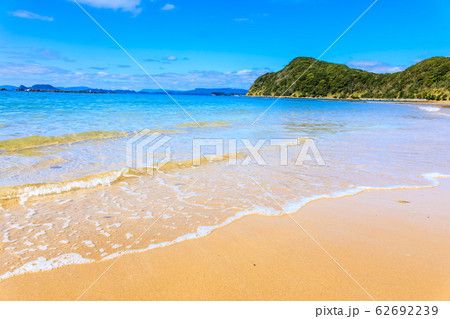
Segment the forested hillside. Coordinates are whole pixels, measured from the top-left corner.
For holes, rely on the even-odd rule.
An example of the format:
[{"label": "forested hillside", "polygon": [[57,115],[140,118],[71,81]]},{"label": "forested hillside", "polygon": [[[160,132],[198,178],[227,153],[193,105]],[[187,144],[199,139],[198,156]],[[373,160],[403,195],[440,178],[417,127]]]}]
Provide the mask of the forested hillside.
[{"label": "forested hillside", "polygon": [[[310,65],[314,63],[315,59],[300,56],[289,63],[285,68],[278,72],[264,74],[253,83],[247,95],[252,96],[275,96],[304,97],[353,98],[384,98],[388,99],[397,98],[441,100],[450,100],[450,57],[434,57],[420,62],[401,72],[390,74],[378,74],[351,68],[345,65],[319,61],[307,70]],[[300,77],[300,79],[290,88],[291,84]]]}]

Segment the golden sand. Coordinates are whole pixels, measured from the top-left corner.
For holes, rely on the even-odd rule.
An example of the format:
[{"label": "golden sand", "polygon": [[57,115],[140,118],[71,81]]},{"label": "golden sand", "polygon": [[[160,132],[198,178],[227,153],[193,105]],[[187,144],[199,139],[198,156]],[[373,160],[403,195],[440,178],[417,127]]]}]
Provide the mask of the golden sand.
[{"label": "golden sand", "polygon": [[[450,216],[449,179],[441,179],[442,185],[433,189],[382,191],[368,191],[353,197],[321,200],[308,204],[295,215],[279,217],[248,216],[203,238],[188,241],[138,254],[126,255],[117,260],[81,265],[74,265],[52,271],[19,276],[0,282],[0,300],[75,300],[82,295],[82,300],[370,300],[370,296],[377,300],[450,300]],[[84,294],[86,290],[112,263],[116,263]],[[349,277],[340,267],[344,268],[354,279]],[[324,249],[336,260],[330,259]]]}]

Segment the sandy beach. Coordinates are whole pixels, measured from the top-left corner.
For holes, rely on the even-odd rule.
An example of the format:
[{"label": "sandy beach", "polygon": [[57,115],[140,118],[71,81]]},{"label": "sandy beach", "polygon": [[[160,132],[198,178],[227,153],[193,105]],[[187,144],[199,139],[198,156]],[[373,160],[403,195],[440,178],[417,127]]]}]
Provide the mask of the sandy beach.
[{"label": "sandy beach", "polygon": [[360,318],[421,316],[450,319],[450,36],[450,1],[364,1],[208,1],[79,0],[65,1],[3,1],[0,10],[0,301],[5,318],[59,319],[87,317],[112,319],[143,316],[190,319],[278,318],[295,319],[334,317]]},{"label": "sandy beach", "polygon": [[126,255],[117,260],[70,266],[51,271],[18,276],[0,282],[0,300],[118,300],[372,300],[450,300],[450,214],[450,179],[441,178],[439,187],[413,190],[369,191],[350,197],[318,200],[307,205],[294,215],[277,217],[249,216],[217,230],[204,238],[186,241],[167,247],[136,254]]},{"label": "sandy beach", "polygon": [[307,99],[318,100],[327,100],[346,101],[350,101],[357,102],[355,101],[372,102],[387,102],[403,104],[408,103],[406,104],[430,105],[434,105],[447,108],[450,107],[450,100],[437,100],[415,99],[397,99],[369,98],[347,99],[341,99],[334,97],[328,96],[330,97],[306,97],[284,96],[280,96],[258,95],[247,95],[250,97],[261,97],[274,98],[297,99],[302,99],[309,100]]}]

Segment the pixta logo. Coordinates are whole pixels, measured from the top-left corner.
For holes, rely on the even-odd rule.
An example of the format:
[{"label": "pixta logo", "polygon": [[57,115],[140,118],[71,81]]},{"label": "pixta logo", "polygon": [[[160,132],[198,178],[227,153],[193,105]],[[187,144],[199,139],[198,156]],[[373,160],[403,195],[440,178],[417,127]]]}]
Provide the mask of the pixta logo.
[{"label": "pixta logo", "polygon": [[[127,158],[127,166],[131,168],[142,170],[148,174],[153,174],[154,168],[160,168],[171,159],[171,147],[166,145],[172,138],[161,133],[153,131],[149,129],[144,129],[136,134],[126,142]],[[164,157],[157,162],[157,167],[155,161],[155,154],[160,152],[164,145],[165,146],[164,153]]]}]

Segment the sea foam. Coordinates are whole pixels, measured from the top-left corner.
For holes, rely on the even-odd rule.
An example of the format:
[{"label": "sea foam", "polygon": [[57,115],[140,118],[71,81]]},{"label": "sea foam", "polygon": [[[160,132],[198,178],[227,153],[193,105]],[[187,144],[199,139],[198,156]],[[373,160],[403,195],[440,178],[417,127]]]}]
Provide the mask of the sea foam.
[{"label": "sea foam", "polygon": [[419,106],[418,108],[423,111],[432,112],[439,112],[440,110],[440,108],[439,107],[425,106]]},{"label": "sea foam", "polygon": [[46,271],[62,267],[67,265],[74,264],[80,264],[94,262],[94,260],[90,259],[84,258],[78,254],[73,253],[69,253],[47,260],[46,258],[42,257],[37,258],[36,260],[25,264],[18,268],[12,271],[7,272],[0,276],[0,280],[4,280],[9,278],[15,276],[27,273],[31,273],[35,272]]},{"label": "sea foam", "polygon": [[[328,194],[316,195],[304,198],[297,202],[284,205],[281,210],[260,206],[252,209],[239,212],[217,225],[205,226],[199,226],[196,232],[186,234],[171,241],[162,242],[157,244],[151,244],[145,248],[115,252],[106,256],[103,256],[102,261],[117,258],[123,255],[148,251],[154,249],[168,246],[188,240],[200,238],[207,236],[215,230],[223,227],[246,216],[252,215],[273,216],[279,216],[297,213],[302,207],[315,200],[331,198],[340,198],[355,195],[368,190],[399,190],[403,189],[407,190],[431,188],[440,185],[438,178],[450,178],[450,175],[446,175],[435,172],[421,174],[425,180],[429,181],[429,185],[396,185],[384,187],[368,186],[360,186]],[[31,273],[51,270],[72,264],[81,264],[94,262],[95,260],[84,258],[80,254],[68,253],[48,260],[41,256],[37,260],[27,263],[20,267],[6,273],[0,276],[0,281],[15,276],[27,273]],[[135,242],[143,236],[141,234]]]}]

